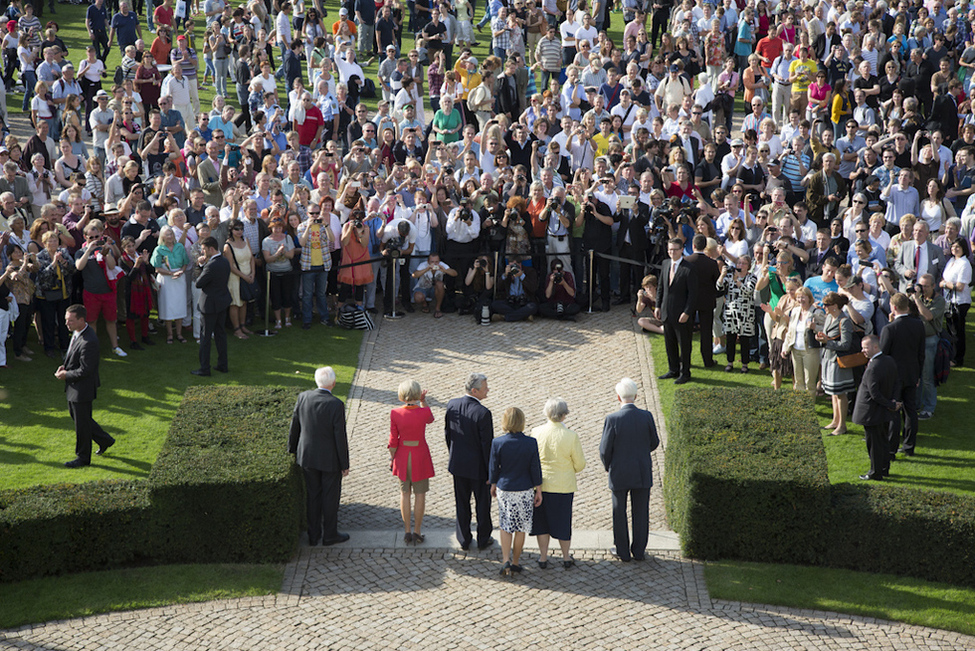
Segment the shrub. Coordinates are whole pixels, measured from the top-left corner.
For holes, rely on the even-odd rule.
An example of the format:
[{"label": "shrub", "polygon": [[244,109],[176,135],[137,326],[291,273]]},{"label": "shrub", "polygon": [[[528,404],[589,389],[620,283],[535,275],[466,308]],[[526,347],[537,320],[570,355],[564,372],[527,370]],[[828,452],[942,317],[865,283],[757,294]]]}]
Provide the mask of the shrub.
[{"label": "shrub", "polygon": [[185,562],[279,562],[287,559],[296,548],[303,515],[303,482],[287,451],[287,434],[297,390],[274,387],[189,387],[170,428],[169,435],[147,481],[106,481],[46,486],[0,492],[0,581],[11,581],[45,575],[94,570],[135,564]]},{"label": "shrub", "polygon": [[832,504],[833,514],[828,557],[828,563],[833,566],[868,571],[899,574],[953,584],[975,586],[975,498],[954,494],[872,484],[868,485],[839,485],[834,487]]},{"label": "shrub", "polygon": [[151,554],[151,510],[145,482],[129,481],[104,481],[84,484],[59,484],[0,492],[0,581],[14,581],[39,576],[79,571],[98,570],[146,561]]},{"label": "shrub", "polygon": [[676,393],[668,442],[664,488],[671,525],[680,535],[685,555],[703,559],[731,558],[757,561],[815,563],[823,558],[825,529],[828,521],[829,487],[825,454],[809,397],[791,392],[774,392],[769,389],[735,388],[682,390]]}]

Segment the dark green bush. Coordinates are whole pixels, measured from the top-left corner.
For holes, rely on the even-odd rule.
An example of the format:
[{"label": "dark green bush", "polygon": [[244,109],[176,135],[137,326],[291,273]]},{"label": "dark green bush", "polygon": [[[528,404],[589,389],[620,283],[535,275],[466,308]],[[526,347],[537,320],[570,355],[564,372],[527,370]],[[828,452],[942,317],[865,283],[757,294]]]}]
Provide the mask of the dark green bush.
[{"label": "dark green bush", "polygon": [[710,560],[724,558],[776,562],[814,563],[822,559],[829,504],[829,488],[825,455],[810,401],[805,395],[750,388],[684,390],[677,392],[669,431],[664,488],[671,525],[681,536],[683,551],[689,556]]},{"label": "dark green bush", "polygon": [[4,491],[0,495],[0,581],[14,581],[39,576],[71,572],[96,570],[143,562],[151,556],[152,544],[150,538],[151,509],[147,494],[147,482],[125,481],[103,481],[84,484],[62,484]]},{"label": "dark green bush", "polygon": [[933,581],[975,586],[975,498],[951,494],[875,484],[829,486],[825,456],[811,401],[803,394],[748,388],[706,390],[677,391],[669,431],[664,489],[670,523],[680,535],[684,554],[705,560],[732,559],[822,565],[858,570],[913,576]]},{"label": "dark green bush", "polygon": [[281,562],[295,551],[303,514],[303,482],[287,451],[288,428],[297,390],[274,387],[189,387],[173,421],[167,439],[147,481],[105,481],[74,485],[64,484],[0,492],[0,582],[53,574],[94,570],[133,564],[187,562]]},{"label": "dark green bush", "polygon": [[947,493],[871,484],[867,485],[839,485],[834,487],[832,504],[833,510],[831,533],[828,543],[828,564],[837,567],[918,577],[928,580],[975,587],[975,498]]},{"label": "dark green bush", "polygon": [[299,531],[303,501],[303,482],[287,451],[287,438],[292,410],[297,393],[294,389],[251,387],[189,388],[171,426],[169,435],[149,477],[150,495],[159,527],[162,559],[167,562],[266,562],[286,560],[294,550]]}]

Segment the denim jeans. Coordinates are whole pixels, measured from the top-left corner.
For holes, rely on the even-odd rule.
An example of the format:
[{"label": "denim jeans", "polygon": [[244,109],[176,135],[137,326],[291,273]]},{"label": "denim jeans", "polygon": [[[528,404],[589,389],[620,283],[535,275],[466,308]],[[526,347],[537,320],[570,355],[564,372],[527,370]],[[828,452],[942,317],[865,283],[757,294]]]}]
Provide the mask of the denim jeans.
[{"label": "denim jeans", "polygon": [[215,57],[213,60],[216,90],[217,94],[227,98],[227,80],[229,69],[229,58],[220,59]]},{"label": "denim jeans", "polygon": [[324,322],[328,320],[328,309],[326,295],[328,272],[321,267],[316,270],[302,271],[302,308],[303,324],[311,324],[312,316],[313,298],[317,304],[319,319]]},{"label": "denim jeans", "polygon": [[23,71],[21,74],[21,81],[25,87],[24,96],[22,107],[22,111],[26,113],[30,110],[31,101],[34,95],[34,87],[37,81],[36,73],[32,70],[28,71]]},{"label": "denim jeans", "polygon": [[919,405],[919,411],[934,413],[937,402],[937,392],[934,380],[934,366],[939,338],[937,335],[932,335],[925,338],[925,356],[922,370]]}]

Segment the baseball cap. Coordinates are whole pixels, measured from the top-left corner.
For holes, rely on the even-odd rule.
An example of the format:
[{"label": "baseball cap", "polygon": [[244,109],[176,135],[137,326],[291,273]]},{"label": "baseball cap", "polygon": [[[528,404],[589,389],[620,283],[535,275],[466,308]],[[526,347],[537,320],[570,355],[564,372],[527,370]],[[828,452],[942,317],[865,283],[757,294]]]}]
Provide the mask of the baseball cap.
[{"label": "baseball cap", "polygon": [[467,63],[475,66],[475,68],[478,64],[478,60],[474,57],[470,57],[467,59]]},{"label": "baseball cap", "polygon": [[678,65],[675,63],[676,64],[671,64],[670,69],[671,72],[679,72],[680,69]]},{"label": "baseball cap", "polygon": [[781,166],[781,161],[777,158],[773,159],[768,163],[771,165],[777,166]]},{"label": "baseball cap", "polygon": [[737,138],[733,140],[730,143],[732,147],[740,147],[744,146],[744,142],[741,138]]},{"label": "baseball cap", "polygon": [[177,41],[183,40],[183,41],[187,40],[185,35],[180,35],[177,37]]},{"label": "baseball cap", "polygon": [[339,15],[344,16],[348,16],[348,12],[349,13],[347,8],[344,7],[340,9],[339,14]]}]

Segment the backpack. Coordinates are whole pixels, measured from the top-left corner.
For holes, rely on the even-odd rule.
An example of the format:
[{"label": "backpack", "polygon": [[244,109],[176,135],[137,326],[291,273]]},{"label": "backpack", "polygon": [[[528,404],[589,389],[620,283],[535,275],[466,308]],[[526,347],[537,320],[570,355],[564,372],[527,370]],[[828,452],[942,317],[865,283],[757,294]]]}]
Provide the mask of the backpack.
[{"label": "backpack", "polygon": [[955,346],[956,340],[944,327],[940,332],[935,356],[934,367],[934,380],[935,386],[940,386],[946,382],[950,373],[951,363],[955,356]]},{"label": "backpack", "polygon": [[119,86],[123,85],[124,77],[124,72],[121,66],[117,66],[114,73],[113,78],[114,85]]},{"label": "backpack", "polygon": [[360,308],[353,304],[343,304],[338,311],[338,324],[346,329],[373,330],[375,326],[371,317],[370,313]]}]

